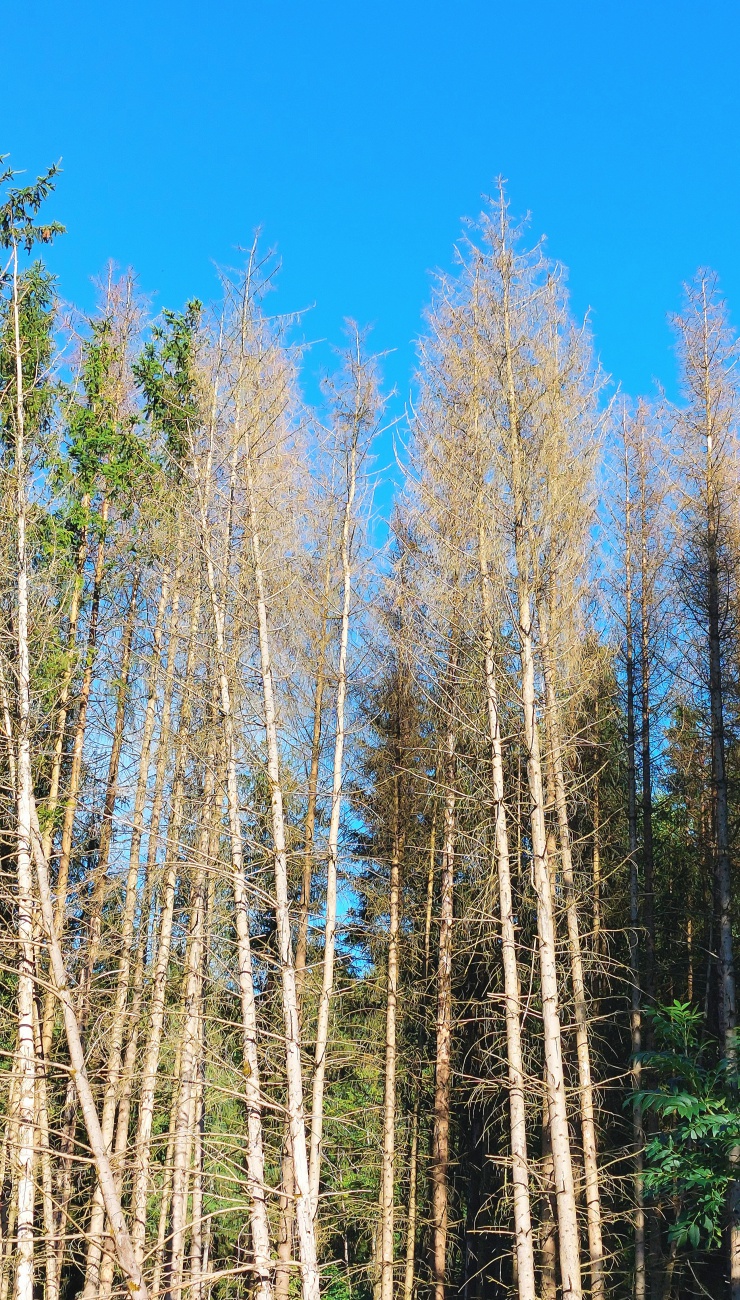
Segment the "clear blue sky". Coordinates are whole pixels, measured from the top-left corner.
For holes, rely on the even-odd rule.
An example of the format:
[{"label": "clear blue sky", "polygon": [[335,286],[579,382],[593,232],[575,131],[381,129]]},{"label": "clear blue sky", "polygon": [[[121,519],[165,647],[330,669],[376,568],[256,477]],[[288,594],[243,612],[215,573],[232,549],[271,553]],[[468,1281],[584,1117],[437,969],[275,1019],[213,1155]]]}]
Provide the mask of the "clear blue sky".
[{"label": "clear blue sky", "polygon": [[[4,49],[0,147],[16,166],[35,171],[61,156],[64,170],[52,209],[69,231],[50,256],[64,296],[86,307],[92,300],[90,281],[110,257],[134,268],[159,305],[179,307],[188,296],[214,296],[213,262],[231,263],[259,225],[284,263],[276,308],[315,307],[305,326],[309,337],[339,341],[345,315],[374,325],[377,347],[397,349],[385,370],[405,398],[432,267],[448,264],[462,215],[475,214],[498,173],[507,177],[514,211],[532,213],[533,234],[546,233],[550,252],[568,265],[575,310],[590,309],[603,366],[631,392],[649,390],[656,376],[671,388],[674,371],[666,312],[679,306],[681,282],[701,263],[715,266],[740,322],[740,8],[735,0],[507,0],[365,0],[180,1],[0,0]],[[325,366],[328,349],[318,347],[310,365]]]}]

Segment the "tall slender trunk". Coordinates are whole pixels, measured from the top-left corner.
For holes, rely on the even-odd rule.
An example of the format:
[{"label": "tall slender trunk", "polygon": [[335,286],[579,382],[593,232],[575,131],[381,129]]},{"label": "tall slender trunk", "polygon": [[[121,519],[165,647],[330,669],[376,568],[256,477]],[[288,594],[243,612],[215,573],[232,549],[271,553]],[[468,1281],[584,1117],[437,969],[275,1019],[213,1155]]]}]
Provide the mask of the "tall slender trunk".
[{"label": "tall slender trunk", "polygon": [[393,1300],[394,1268],[394,1211],[397,1033],[397,1016],[399,960],[400,900],[400,872],[405,837],[400,822],[401,815],[399,766],[402,761],[401,744],[400,692],[402,688],[399,681],[399,699],[398,752],[393,781],[393,845],[390,865],[385,1038],[385,1054],[382,1147],[380,1193],[380,1300]]},{"label": "tall slender trunk", "polygon": [[[132,1196],[132,1218],[137,1249],[144,1248],[147,1200],[150,1178],[150,1157],[157,1077],[165,1014],[165,1005],[177,881],[180,862],[180,841],[185,808],[185,778],[193,700],[192,684],[196,665],[196,637],[200,614],[200,594],[197,590],[191,605],[187,654],[182,686],[182,698],[178,728],[172,785],[170,819],[165,846],[165,857],[157,953],[150,1000],[149,1028],[141,1070],[135,1161]],[[154,843],[156,853],[157,824],[150,828],[150,848]],[[163,747],[166,762],[168,747],[165,743]]]},{"label": "tall slender trunk", "polygon": [[89,933],[85,972],[80,990],[78,1003],[81,1023],[85,1025],[93,971],[99,955],[102,927],[102,916],[108,873],[109,856],[112,843],[115,807],[118,790],[118,779],[129,693],[131,666],[141,571],[137,568],[134,575],[122,641],[121,656],[117,674],[116,709],[98,842],[97,855],[90,906]]},{"label": "tall slender trunk", "polygon": [[452,928],[453,924],[456,833],[456,757],[457,737],[455,723],[458,655],[457,634],[453,629],[448,670],[447,706],[449,710],[443,765],[445,792],[444,825],[440,885],[434,1110],[433,1119],[431,1174],[432,1188],[433,1272],[435,1300],[445,1300],[447,1276],[449,1134],[450,1118],[452,1009]]},{"label": "tall slender trunk", "polygon": [[47,863],[41,849],[41,834],[33,798],[31,804],[32,828],[32,842],[42,918],[48,945],[52,979],[62,1007],[65,1031],[72,1070],[88,1141],[112,1234],[118,1263],[128,1280],[128,1288],[135,1300],[147,1300],[147,1288],[133,1249],[110,1162],[106,1143],[87,1074],[85,1056],[68,978],[61,949],[54,925],[54,908]]},{"label": "tall slender trunk", "polygon": [[32,1300],[34,1277],[35,1054],[33,1020],[34,1014],[34,968],[32,836],[32,799],[30,662],[28,644],[28,565],[26,549],[26,469],[24,384],[20,329],[17,247],[13,246],[12,296],[16,389],[15,432],[17,603],[17,755],[16,810],[18,977],[18,1038],[15,1066],[18,1079],[17,1110],[18,1133],[16,1186],[17,1192],[15,1300]]},{"label": "tall slender trunk", "polygon": [[[327,549],[323,603],[321,607],[321,632],[317,658],[307,802],[304,833],[301,890],[296,945],[296,985],[300,1013],[306,971],[311,895],[314,860],[314,843],[324,695],[326,678],[326,656],[329,640],[330,553]],[[275,1279],[275,1300],[288,1300],[292,1261],[295,1212],[293,1162],[289,1124],[286,1119],[281,1166],[282,1178],[278,1240],[278,1263]]]},{"label": "tall slender trunk", "polygon": [[223,735],[235,928],[237,937],[238,977],[241,1004],[243,1067],[248,1134],[247,1175],[251,1204],[250,1219],[256,1281],[255,1300],[272,1300],[273,1292],[270,1257],[270,1241],[266,1202],[262,1120],[262,1102],[257,1044],[257,1017],[253,973],[239,796],[236,765],[236,742],[230,683],[228,674],[225,632],[225,611],[218,589],[208,516],[207,495],[211,489],[211,466],[212,448],[209,448],[203,478],[194,448],[191,453],[198,497],[201,540],[206,566],[206,578],[216,638],[216,664]]},{"label": "tall slender trunk", "polygon": [[[637,814],[635,698],[634,630],[633,619],[631,489],[628,448],[625,444],[625,652],[626,656],[628,817],[630,920],[629,937],[631,997],[630,1020],[632,1061],[631,1070],[633,1092],[639,1092],[641,1068],[639,1059],[642,1033],[639,946],[640,931]],[[646,1300],[646,1264],[644,1186],[644,1132],[640,1105],[635,1101],[632,1113],[634,1160],[634,1263],[633,1300]]]},{"label": "tall slender trunk", "polygon": [[[271,811],[274,863],[277,937],[282,984],[288,1102],[287,1109],[290,1125],[296,1197],[296,1222],[300,1253],[303,1300],[319,1300],[319,1281],[314,1224],[314,1202],[310,1186],[301,1064],[301,1039],[292,944],[288,884],[287,853],[276,716],[265,589],[251,447],[246,434],[246,466],[250,540],[256,600],[265,731],[267,744],[267,771],[271,794]],[[339,790],[332,802],[332,818],[338,817]]]},{"label": "tall slender trunk", "polygon": [[82,773],[83,752],[97,644],[99,614],[106,541],[105,537],[110,503],[104,499],[100,510],[101,532],[96,553],[87,642],[72,752],[68,789],[65,804],[56,887],[57,891],[57,900],[55,917],[57,932],[61,934],[63,929],[75,818],[77,810]]},{"label": "tall slender trunk", "polygon": [[[135,806],[123,926],[121,963],[119,969],[115,1011],[108,1057],[108,1073],[103,1105],[101,1124],[106,1147],[112,1148],[114,1139],[116,1110],[119,1100],[125,1062],[123,1043],[128,1020],[127,1005],[131,988],[131,957],[135,936],[134,923],[138,892],[139,854],[143,828],[137,836]],[[179,601],[181,573],[178,562],[172,589],[172,606],[162,721],[157,766],[157,778],[160,786],[168,753],[166,739],[169,727],[169,702],[179,639]],[[99,1272],[103,1247],[104,1211],[102,1188],[98,1187],[93,1201],[87,1235],[88,1245],[85,1286],[82,1300],[92,1300],[99,1288]],[[141,1229],[139,1204],[134,1193],[132,1200],[132,1237],[138,1263],[143,1262],[140,1247]],[[147,743],[147,761],[144,782],[148,776],[148,758],[151,741],[149,736]],[[150,857],[152,845],[152,836],[156,836],[156,827],[150,826]],[[134,842],[137,854],[134,860]]]},{"label": "tall slender trunk", "polygon": [[[106,1144],[111,1142],[126,1018],[125,1013],[130,983],[130,964],[138,891],[139,851],[144,829],[143,820],[146,798],[150,751],[156,716],[156,705],[165,616],[169,602],[171,573],[168,564],[164,571],[153,632],[153,649],[143,727],[132,822],[127,879],[121,930],[121,943],[111,1035],[106,1066],[107,1083],[102,1121]],[[76,1118],[75,1089],[71,1079],[63,1114],[60,1147],[62,1158],[57,1191],[57,1246],[60,1269],[63,1256],[68,1210],[72,1189],[74,1134]],[[81,987],[77,990],[77,1014],[83,1027],[88,1017],[92,972],[92,961],[89,953]],[[98,1186],[93,1204],[95,1232],[89,1244],[98,1247],[102,1230],[102,1189]],[[179,567],[180,545],[178,541],[177,566]]]},{"label": "tall slender trunk", "polygon": [[41,1184],[44,1236],[45,1282],[44,1300],[59,1300],[59,1279],[55,1246],[52,1163],[51,1156],[46,1062],[43,1056],[40,1023],[38,1008],[34,1004],[34,1037],[37,1062],[36,1082],[37,1092],[37,1144],[41,1170]]},{"label": "tall slender trunk", "polygon": [[[327,853],[327,881],[325,911],[325,932],[322,985],[317,1017],[310,1142],[309,1181],[312,1217],[316,1218],[319,1194],[324,1105],[324,1093],[331,1000],[334,982],[337,914],[338,853],[342,795],[348,646],[352,589],[351,556],[351,533],[357,469],[357,430],[348,453],[347,493],[343,517],[340,551],[343,587],[336,703],[336,727],[333,765],[331,806]],[[253,523],[253,545],[258,542],[256,528]],[[265,648],[267,644],[266,618],[264,624]],[[260,635],[262,639],[263,622],[260,618]],[[263,595],[260,608],[265,609]],[[285,934],[291,938],[288,925]],[[255,554],[255,570],[259,561]]]},{"label": "tall slender trunk", "polygon": [[[60,937],[64,931],[68,889],[69,871],[72,853],[74,825],[77,811],[83,768],[83,753],[97,644],[98,623],[105,552],[105,533],[108,517],[109,505],[106,499],[101,505],[101,532],[96,553],[89,625],[73,744],[68,787],[65,803],[56,886],[55,926]],[[55,1004],[53,993],[49,989],[45,1002],[43,1018],[42,1039],[44,1055],[48,1055],[53,1031]]]},{"label": "tall slender trunk", "polygon": [[543,1097],[542,1118],[542,1156],[541,1175],[542,1183],[540,1217],[540,1273],[541,1285],[540,1300],[557,1300],[557,1222],[553,1207],[555,1196],[555,1185],[551,1143],[548,1096]]},{"label": "tall slender trunk", "polygon": [[521,672],[521,693],[527,762],[534,883],[537,897],[537,921],[546,1080],[549,1104],[550,1132],[558,1214],[561,1281],[564,1300],[581,1300],[582,1290],[579,1240],[562,1055],[554,911],[548,869],[542,770],[536,700],[529,546],[518,407],[514,378],[509,310],[509,272],[507,267],[503,277],[504,310],[505,392],[509,417],[518,629]]},{"label": "tall slender trunk", "polygon": [[330,557],[327,552],[323,602],[321,609],[321,633],[317,658],[307,804],[304,831],[301,895],[296,945],[296,978],[298,993],[300,998],[305,977],[310,911],[310,901],[314,855],[314,843],[324,694],[326,678],[326,657],[329,640]]},{"label": "tall slender trunk", "polygon": [[[113,1145],[112,1164],[117,1187],[121,1188],[128,1142],[138,1050],[139,1037],[142,1029],[142,1010],[148,942],[152,877],[149,861],[142,889],[142,901],[139,918],[136,959],[131,989],[131,997],[127,1009],[127,1020],[131,1027],[121,1069],[118,1104]],[[100,1263],[96,1300],[108,1300],[114,1280],[114,1261],[109,1233]]]},{"label": "tall slender trunk", "polygon": [[170,1215],[172,1184],[174,1142],[177,1117],[181,1055],[180,1043],[176,1048],[173,1072],[173,1083],[167,1143],[161,1184],[158,1194],[159,1211],[156,1247],[153,1253],[154,1259],[151,1291],[153,1297],[160,1297],[162,1278],[165,1270],[167,1229]]},{"label": "tall slender trunk", "polygon": [[541,603],[540,614],[541,649],[545,686],[546,726],[558,822],[560,861],[564,885],[571,974],[576,1025],[576,1049],[579,1075],[581,1126],[584,1166],[592,1300],[603,1300],[605,1292],[602,1227],[593,1090],[588,1032],[588,1015],[571,847],[571,841],[555,681],[555,666],[552,636],[552,591]]},{"label": "tall slender trunk", "polygon": [[651,712],[651,685],[650,606],[648,586],[647,520],[644,449],[640,448],[639,468],[640,514],[640,673],[641,733],[640,753],[642,778],[643,915],[645,936],[645,993],[650,1004],[654,1003],[656,991],[655,948],[655,904],[652,787]]},{"label": "tall slender trunk", "polygon": [[[419,1139],[420,1098],[418,1090],[415,1095],[412,1123],[412,1134],[409,1177],[410,1182],[407,1218],[404,1281],[404,1300],[413,1300],[415,1287],[416,1263],[416,1245],[418,1214],[418,1161]],[[434,893],[436,846],[437,804],[435,799],[432,807],[424,921],[424,941],[422,975],[425,994],[429,980],[431,961],[431,939]]]},{"label": "tall slender trunk", "polygon": [[210,754],[206,764],[202,821],[195,868],[191,883],[191,908],[190,931],[186,958],[184,1004],[185,1020],[182,1034],[180,1088],[173,1149],[173,1162],[170,1260],[168,1293],[172,1300],[180,1300],[185,1262],[185,1231],[187,1214],[189,1157],[194,1137],[191,1117],[197,1093],[200,1053],[201,986],[203,958],[203,939],[205,904],[205,879],[204,864],[208,861],[215,789],[214,778],[215,755]]},{"label": "tall slender trunk", "polygon": [[479,527],[479,561],[483,617],[484,663],[487,709],[492,768],[492,791],[495,814],[495,845],[499,890],[509,1095],[511,1153],[518,1294],[520,1300],[536,1300],[534,1250],[529,1189],[529,1169],[526,1128],[525,1081],[522,1052],[520,987],[517,960],[510,864],[509,840],[505,799],[504,771],[498,696],[495,677],[492,611],[488,563],[482,523]]},{"label": "tall slender trunk", "polygon": [[409,1184],[406,1226],[406,1237],[403,1300],[414,1300],[415,1280],[415,1265],[417,1222],[417,1195],[419,1128],[419,1100],[417,1095],[414,1100],[409,1157]]}]

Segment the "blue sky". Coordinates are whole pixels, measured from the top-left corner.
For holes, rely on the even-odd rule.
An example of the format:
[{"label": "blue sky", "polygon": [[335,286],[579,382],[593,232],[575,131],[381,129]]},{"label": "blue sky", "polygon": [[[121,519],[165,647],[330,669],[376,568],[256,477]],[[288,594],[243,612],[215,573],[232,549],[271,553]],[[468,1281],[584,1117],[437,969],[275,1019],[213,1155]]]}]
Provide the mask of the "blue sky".
[{"label": "blue sky", "polygon": [[[674,369],[666,313],[680,305],[680,285],[701,263],[715,266],[740,321],[740,76],[740,8],[729,0],[590,0],[457,1],[353,0],[209,0],[119,0],[118,5],[80,0],[0,0],[4,48],[0,149],[32,173],[61,156],[64,169],[52,210],[69,230],[50,257],[65,297],[88,307],[94,298],[90,282],[109,258],[134,267],[159,306],[181,306],[188,296],[215,296],[214,262],[232,265],[258,225],[284,261],[274,307],[287,310],[313,306],[304,326],[308,338],[339,342],[345,315],[374,325],[376,347],[394,350],[385,371],[399,391],[398,410],[408,392],[430,268],[448,266],[462,216],[475,214],[498,174],[507,177],[513,209],[531,213],[533,234],[547,234],[549,251],[568,266],[574,307],[579,314],[589,309],[604,368],[630,392],[650,390],[655,376],[671,389]],[[331,358],[324,343],[314,348],[308,367],[319,371]]]}]

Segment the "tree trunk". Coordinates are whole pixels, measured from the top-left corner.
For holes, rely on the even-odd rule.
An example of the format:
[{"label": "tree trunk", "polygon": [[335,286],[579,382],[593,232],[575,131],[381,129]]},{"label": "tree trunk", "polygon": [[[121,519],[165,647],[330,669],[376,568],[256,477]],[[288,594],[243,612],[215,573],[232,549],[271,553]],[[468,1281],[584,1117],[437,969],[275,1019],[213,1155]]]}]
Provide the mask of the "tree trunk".
[{"label": "tree trunk", "polygon": [[454,719],[458,649],[453,633],[448,671],[449,687],[447,694],[448,720],[444,756],[445,810],[440,886],[435,1075],[435,1086],[431,1161],[433,1248],[433,1275],[435,1300],[444,1300],[447,1277],[448,1195],[452,1010],[452,928],[453,922],[456,831],[456,752],[457,740]]},{"label": "tree trunk", "polygon": [[549,1105],[546,1094],[543,1099],[542,1132],[542,1182],[540,1224],[540,1248],[541,1300],[557,1300],[557,1227],[553,1204],[555,1197],[554,1171],[550,1136]]},{"label": "tree trunk", "polygon": [[[389,896],[389,929],[388,933],[384,1089],[381,1169],[380,1186],[380,1300],[393,1300],[394,1268],[394,1207],[397,1039],[397,1019],[399,956],[400,901],[400,865],[403,852],[404,837],[400,825],[399,767],[401,760],[399,735],[399,752],[393,780],[394,797],[393,847],[390,865]],[[401,728],[399,700],[399,734]]]},{"label": "tree trunk", "polygon": [[214,797],[214,755],[208,755],[204,793],[204,805],[196,867],[191,884],[191,910],[190,933],[186,958],[184,1003],[185,1019],[182,1035],[180,1089],[174,1140],[171,1221],[171,1248],[168,1293],[172,1300],[180,1300],[185,1260],[185,1231],[187,1214],[189,1158],[194,1136],[190,1118],[197,1092],[200,1060],[200,1029],[205,887],[204,865],[208,860]]},{"label": "tree trunk", "polygon": [[306,966],[314,851],[314,842],[324,694],[326,675],[326,656],[329,638],[329,607],[330,565],[328,554],[325,576],[324,600],[321,610],[321,633],[317,660],[307,804],[304,833],[302,878],[298,928],[296,943],[296,979],[299,998],[302,992]]},{"label": "tree trunk", "polygon": [[[300,1028],[293,957],[288,887],[287,854],[273,681],[268,628],[267,607],[258,524],[251,448],[247,444],[246,466],[251,548],[256,599],[265,730],[267,743],[267,772],[270,785],[275,881],[277,935],[282,984],[288,1101],[287,1110],[290,1123],[296,1198],[296,1221],[300,1252],[303,1300],[319,1300],[319,1282],[314,1225],[314,1204],[310,1186],[303,1093]],[[332,818],[339,803],[339,792],[333,800]],[[234,798],[236,802],[236,786],[234,773]]]},{"label": "tree trunk", "polygon": [[[336,728],[333,765],[332,792],[328,847],[325,931],[322,986],[317,1017],[311,1124],[309,1178],[312,1217],[316,1219],[320,1182],[325,1076],[327,1059],[330,1010],[334,979],[336,936],[338,852],[343,776],[343,760],[345,740],[345,710],[347,686],[347,663],[351,600],[351,537],[353,508],[356,488],[357,440],[359,430],[355,429],[349,453],[346,496],[341,537],[341,557],[343,588],[336,704]],[[265,648],[267,644],[266,618],[264,624]],[[264,598],[258,597],[260,607],[264,609]],[[253,544],[257,539],[256,529],[253,533]],[[290,938],[289,925],[285,937]],[[255,555],[255,570],[259,560]],[[295,1151],[292,1163],[295,1171]],[[260,619],[261,638],[263,624]]]},{"label": "tree trunk", "polygon": [[419,1130],[419,1102],[417,1097],[414,1102],[409,1159],[409,1185],[407,1218],[403,1300],[414,1300],[415,1282],[415,1263],[417,1220],[417,1186]]},{"label": "tree trunk", "polygon": [[[635,715],[635,682],[632,579],[633,570],[631,537],[631,489],[628,448],[625,441],[625,625],[627,708],[627,753],[630,923],[629,936],[631,998],[630,1022],[632,1059],[631,1070],[633,1092],[638,1092],[640,1087],[641,1066],[637,1057],[641,1049],[641,1013],[639,947],[640,925],[637,838],[636,738]],[[646,1300],[646,1266],[644,1188],[644,1133],[640,1105],[634,1102],[632,1114],[634,1158],[634,1263],[633,1300]]]},{"label": "tree trunk", "polygon": [[28,563],[26,551],[26,519],[25,406],[20,328],[17,249],[13,246],[12,308],[15,355],[16,389],[16,418],[15,439],[17,583],[17,756],[16,809],[18,976],[18,1039],[15,1068],[18,1079],[17,1108],[18,1139],[16,1184],[17,1192],[15,1300],[32,1300],[34,1280],[35,1049],[34,1044],[34,967],[32,837],[32,799],[30,662],[28,644]]},{"label": "tree trunk", "polygon": [[[152,982],[149,1016],[149,1030],[142,1064],[132,1197],[132,1216],[137,1250],[143,1250],[146,1225],[146,1210],[150,1177],[149,1169],[156,1086],[165,1013],[165,1004],[176,890],[180,860],[180,844],[184,813],[186,760],[191,739],[190,730],[193,699],[192,685],[196,664],[196,641],[200,612],[200,594],[197,590],[191,606],[190,621],[172,784],[170,820],[165,845],[165,861],[157,956]],[[150,846],[156,854],[157,824],[153,823],[150,832]],[[168,746],[163,736],[163,757],[162,775],[168,754]],[[174,669],[175,644],[172,655]]]},{"label": "tree trunk", "polygon": [[576,1024],[576,1045],[580,1090],[580,1105],[589,1246],[592,1300],[604,1300],[603,1247],[595,1118],[588,1031],[588,1013],[572,859],[570,831],[555,683],[554,655],[551,630],[552,622],[552,605],[545,599],[540,610],[540,626],[546,699],[546,729],[548,737],[558,823],[560,859],[565,891],[570,962]]},{"label": "tree trunk", "polygon": [[273,1292],[270,1258],[270,1239],[266,1205],[262,1121],[262,1104],[257,1046],[257,1018],[252,963],[248,905],[244,872],[243,846],[236,764],[236,740],[226,653],[224,609],[218,591],[207,509],[206,492],[210,492],[211,454],[209,450],[203,482],[196,455],[191,451],[199,507],[201,542],[205,558],[207,583],[216,636],[216,662],[223,733],[235,927],[237,936],[238,976],[241,1003],[243,1068],[248,1131],[247,1174],[251,1201],[251,1230],[256,1280],[255,1300],[272,1300]]},{"label": "tree trunk", "polygon": [[[131,985],[131,956],[135,938],[135,921],[144,809],[146,800],[150,753],[154,724],[154,706],[156,702],[156,674],[150,686],[150,698],[147,705],[129,852],[129,864],[121,939],[122,946],[108,1056],[107,1078],[101,1123],[104,1141],[108,1149],[112,1146],[115,1132],[115,1118],[124,1061],[122,1051],[128,1017],[127,1006]],[[104,1225],[102,1188],[98,1188],[93,1204],[88,1229],[88,1249],[83,1300],[92,1300],[98,1289]],[[169,697],[173,678],[179,638],[180,548],[173,584],[162,730],[166,733],[169,726]],[[132,1200],[132,1237],[138,1265],[142,1264],[140,1206],[137,1200],[135,1182]],[[159,782],[168,756],[168,748],[161,734],[157,762]],[[150,833],[156,835],[156,828],[151,828]],[[149,702],[152,706],[150,719]]]},{"label": "tree trunk", "polygon": [[555,921],[548,869],[542,771],[536,702],[532,618],[532,598],[523,452],[520,439],[519,410],[514,379],[509,305],[510,275],[508,268],[503,277],[503,313],[505,392],[510,428],[510,445],[519,646],[521,669],[521,693],[527,761],[534,884],[537,896],[537,916],[546,1079],[549,1104],[550,1132],[558,1212],[559,1246],[563,1300],[581,1300],[582,1290],[578,1229],[562,1056],[557,967]]},{"label": "tree trunk", "polygon": [[536,1287],[529,1187],[529,1169],[526,1128],[525,1085],[521,1037],[521,1008],[512,894],[508,830],[505,800],[504,772],[498,697],[494,671],[492,615],[488,564],[482,523],[479,528],[479,560],[483,616],[484,662],[487,709],[492,768],[492,791],[495,814],[495,844],[499,891],[509,1094],[510,1132],[518,1294],[520,1300],[535,1300]]}]

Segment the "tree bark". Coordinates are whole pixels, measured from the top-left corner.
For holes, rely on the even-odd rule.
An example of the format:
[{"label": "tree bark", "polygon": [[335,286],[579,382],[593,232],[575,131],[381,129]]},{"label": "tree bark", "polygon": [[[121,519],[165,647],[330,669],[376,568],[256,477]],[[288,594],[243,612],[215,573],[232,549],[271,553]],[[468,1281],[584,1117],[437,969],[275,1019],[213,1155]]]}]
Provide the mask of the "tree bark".
[{"label": "tree bark", "polygon": [[[352,586],[351,557],[351,534],[356,482],[359,427],[355,427],[349,452],[347,479],[347,494],[344,507],[340,550],[343,587],[336,703],[336,727],[333,765],[331,806],[328,845],[324,948],[322,986],[317,1016],[310,1143],[309,1182],[312,1217],[317,1215],[320,1180],[325,1078],[327,1060],[330,1011],[335,969],[338,857],[343,777],[343,762],[345,739],[345,713],[347,686],[347,664]],[[261,645],[263,621],[259,614]],[[265,647],[267,643],[266,617],[264,623]],[[264,601],[258,595],[261,610],[265,610]],[[256,529],[253,533],[253,545],[258,541]],[[295,1150],[292,1163],[295,1171]],[[255,571],[259,565],[255,556]],[[258,589],[262,581],[261,568]],[[289,940],[289,925],[286,932]]]},{"label": "tree bark", "polygon": [[205,473],[202,478],[195,451],[191,447],[191,459],[195,475],[199,509],[201,542],[205,558],[206,578],[216,637],[216,663],[223,734],[234,915],[237,937],[238,977],[241,1004],[243,1067],[248,1134],[247,1173],[251,1204],[250,1218],[256,1280],[255,1300],[272,1300],[273,1292],[270,1257],[270,1239],[266,1205],[262,1121],[262,1103],[257,1045],[257,1018],[253,974],[236,759],[236,744],[233,711],[227,665],[224,609],[218,590],[207,510],[207,494],[210,490],[211,470],[211,449],[207,455]]},{"label": "tree bark", "polygon": [[251,447],[246,436],[246,465],[250,539],[256,600],[265,731],[267,744],[267,771],[271,793],[271,812],[274,858],[277,936],[282,983],[288,1101],[287,1110],[290,1124],[296,1199],[296,1221],[300,1252],[303,1300],[319,1300],[319,1284],[313,1206],[309,1176],[301,1062],[301,1039],[292,944],[288,887],[287,854],[276,716],[265,589]]},{"label": "tree bark", "polygon": [[520,1300],[535,1300],[536,1287],[529,1187],[529,1169],[526,1128],[525,1083],[522,1050],[520,988],[517,960],[517,942],[514,922],[502,746],[498,696],[494,671],[493,634],[489,573],[482,523],[479,527],[479,561],[483,618],[484,660],[487,710],[492,769],[492,791],[495,814],[495,845],[499,890],[509,1097],[511,1151],[518,1294]]},{"label": "tree bark", "polygon": [[399,767],[401,762],[401,704],[399,698],[398,753],[393,780],[394,794],[393,846],[390,865],[389,896],[389,929],[388,933],[384,1087],[380,1198],[380,1300],[393,1300],[394,1278],[394,1208],[397,1040],[397,1017],[399,962],[400,899],[400,875],[404,836],[400,823]]},{"label": "tree bark", "polygon": [[431,1174],[432,1187],[433,1275],[435,1300],[445,1300],[447,1279],[448,1194],[452,1011],[452,929],[453,925],[456,830],[456,756],[457,738],[454,716],[457,685],[456,681],[459,651],[453,630],[448,668],[447,706],[449,711],[443,761],[445,796],[443,841],[440,884],[434,1112],[433,1119]]},{"label": "tree bark", "polygon": [[[629,937],[631,991],[630,1023],[632,1060],[631,1071],[633,1092],[639,1092],[642,1066],[637,1058],[641,1048],[641,993],[639,951],[640,902],[637,839],[636,731],[635,722],[635,665],[634,661],[632,529],[631,512],[631,482],[628,447],[625,436],[625,663],[627,698],[627,759],[630,921]],[[641,1108],[635,1101],[632,1114],[634,1160],[634,1259],[633,1300],[646,1300],[646,1265],[644,1187],[644,1135]]]},{"label": "tree bark", "polygon": [[558,823],[560,859],[565,891],[570,962],[576,1024],[576,1048],[579,1074],[581,1126],[583,1149],[592,1300],[604,1300],[605,1288],[603,1265],[603,1246],[596,1131],[588,1029],[588,1015],[571,848],[571,841],[555,682],[555,664],[551,630],[552,622],[552,592],[549,599],[542,602],[540,610],[540,632],[546,700],[546,730],[548,738]]}]

